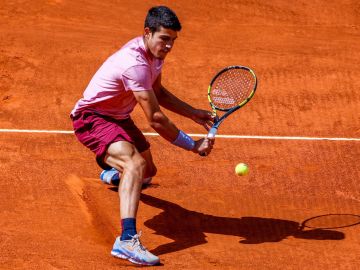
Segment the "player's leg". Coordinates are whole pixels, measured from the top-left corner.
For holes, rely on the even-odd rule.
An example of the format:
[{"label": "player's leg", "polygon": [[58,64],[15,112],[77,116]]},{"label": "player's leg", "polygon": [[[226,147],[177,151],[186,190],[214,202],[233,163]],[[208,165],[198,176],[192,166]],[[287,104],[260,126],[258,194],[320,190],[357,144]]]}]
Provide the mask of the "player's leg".
[{"label": "player's leg", "polygon": [[133,144],[123,141],[119,141],[114,143],[113,143],[108,147],[104,162],[112,167],[122,171],[121,179],[119,187],[120,207],[120,212],[122,227],[122,232],[121,236],[117,238],[113,246],[112,255],[123,259],[127,259],[134,263],[146,265],[153,265],[159,263],[159,258],[148,251],[143,247],[139,239],[140,235],[136,232],[136,216],[138,208],[143,178],[146,170],[146,161],[143,157],[137,150]]},{"label": "player's leg", "polygon": [[146,167],[143,181],[142,183],[146,185],[150,184],[152,180],[152,176],[153,178],[156,174],[157,173],[157,169],[153,161],[152,155],[150,149],[148,149],[140,153],[145,160],[146,162]]},{"label": "player's leg", "polygon": [[[157,170],[152,157],[150,149],[150,145],[140,130],[135,126],[134,122],[130,119],[127,120],[120,123],[122,131],[123,129],[122,135],[126,134],[133,143],[138,151],[146,161],[146,168],[143,181],[143,184],[149,184],[151,181],[153,176],[155,176]],[[114,168],[109,168],[109,169],[102,171],[100,175],[100,178],[103,182],[108,184],[119,185],[120,180],[122,171]],[[99,165],[101,165],[102,161],[101,159],[100,162],[98,160]]]},{"label": "player's leg", "polygon": [[127,259],[134,263],[148,265],[158,264],[159,258],[147,251],[140,242],[139,237],[136,231],[136,214],[138,207],[142,183],[146,166],[146,162],[140,153],[150,148],[150,146],[141,132],[134,124],[131,119],[127,119],[119,121],[87,111],[83,111],[79,115],[72,117],[75,134],[79,141],[96,154],[96,159],[99,166],[105,170],[109,170],[113,167],[123,172],[121,184],[119,188],[119,194],[121,202],[121,206],[122,227],[127,232],[121,235],[125,238],[132,236],[130,240],[123,240],[119,237],[116,238],[112,251],[112,255],[120,258]]},{"label": "player's leg", "polygon": [[117,170],[122,172],[121,178],[122,180],[119,186],[119,194],[121,202],[121,218],[134,218],[136,215],[141,190],[142,180],[143,179],[146,167],[146,162],[136,149],[133,144],[123,141],[119,141],[111,144],[108,148],[107,153],[104,159],[104,162]]},{"label": "player's leg", "polygon": [[[157,169],[153,161],[152,155],[150,149],[148,149],[139,154],[145,159],[146,163],[146,167],[142,184],[150,184],[152,180],[152,179],[156,174],[157,173]],[[120,171],[114,168],[112,168],[108,170],[103,170],[100,175],[100,179],[106,184],[119,185],[120,180],[122,172],[122,168]]]}]

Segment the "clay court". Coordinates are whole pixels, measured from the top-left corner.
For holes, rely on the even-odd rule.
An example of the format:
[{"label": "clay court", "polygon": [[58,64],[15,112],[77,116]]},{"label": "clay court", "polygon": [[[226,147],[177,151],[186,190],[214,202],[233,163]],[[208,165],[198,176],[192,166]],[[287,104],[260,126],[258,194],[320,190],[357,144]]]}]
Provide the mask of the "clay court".
[{"label": "clay court", "polygon": [[[142,240],[146,247],[161,258],[161,269],[358,269],[360,262],[360,96],[360,5],[358,1],[262,1],[258,0],[232,1],[148,1],[18,0],[1,2],[0,8],[0,152],[0,269],[122,269],[135,267],[131,263],[111,257],[110,252],[114,240],[120,231],[118,195],[116,188],[103,184],[99,179],[100,171],[92,153],[78,142],[73,134],[69,113],[93,75],[106,58],[132,38],[142,34],[145,15],[150,6],[166,4],[176,12],[184,26],[163,68],[163,84],[176,95],[196,107],[209,109],[206,93],[209,82],[218,70],[229,65],[251,66],[260,81],[253,100],[222,124],[213,152],[206,158],[179,149],[152,132],[139,107],[133,112],[133,119],[149,139],[158,172],[151,186],[143,190],[138,216],[138,229],[143,232]],[[205,136],[206,131],[189,120],[165,111],[177,126],[193,136]],[[242,177],[234,175],[234,166],[240,162],[248,163],[251,173]]]}]

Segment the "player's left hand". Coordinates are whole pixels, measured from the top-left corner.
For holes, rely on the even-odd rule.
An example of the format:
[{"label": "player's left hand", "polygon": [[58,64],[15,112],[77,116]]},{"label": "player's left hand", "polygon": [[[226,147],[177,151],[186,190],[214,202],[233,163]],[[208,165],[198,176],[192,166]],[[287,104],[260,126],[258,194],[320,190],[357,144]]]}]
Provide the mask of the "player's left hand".
[{"label": "player's left hand", "polygon": [[192,120],[201,125],[207,130],[209,130],[213,124],[214,122],[214,117],[210,111],[203,110],[199,109],[196,109],[193,114],[191,118],[192,118]]}]

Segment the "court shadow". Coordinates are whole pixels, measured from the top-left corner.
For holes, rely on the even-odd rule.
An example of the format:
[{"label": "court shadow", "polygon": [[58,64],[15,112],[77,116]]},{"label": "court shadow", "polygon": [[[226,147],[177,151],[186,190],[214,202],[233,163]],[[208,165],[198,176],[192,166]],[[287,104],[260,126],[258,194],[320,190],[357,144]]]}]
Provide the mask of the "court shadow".
[{"label": "court shadow", "polygon": [[300,228],[300,224],[294,221],[268,218],[254,217],[248,217],[234,218],[214,216],[188,210],[174,203],[145,194],[141,194],[141,201],[146,204],[163,210],[161,213],[146,221],[145,226],[155,231],[155,234],[161,235],[173,240],[173,242],[162,245],[151,251],[155,254],[159,255],[174,252],[202,244],[207,243],[205,233],[209,233],[236,236],[241,237],[240,244],[258,244],[268,242],[278,242],[290,236],[297,238],[313,240],[341,240],[345,238],[344,233],[333,230],[325,230],[317,229],[304,231]]}]

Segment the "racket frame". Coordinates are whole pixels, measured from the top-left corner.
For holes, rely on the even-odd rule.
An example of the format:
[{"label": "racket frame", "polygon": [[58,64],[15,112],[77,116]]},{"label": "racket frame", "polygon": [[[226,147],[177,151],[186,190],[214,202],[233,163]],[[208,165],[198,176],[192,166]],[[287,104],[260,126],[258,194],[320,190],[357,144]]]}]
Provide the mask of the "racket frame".
[{"label": "racket frame", "polygon": [[[218,128],[223,121],[231,114],[239,109],[249,102],[254,95],[257,87],[257,78],[253,70],[248,67],[244,66],[234,65],[233,66],[229,66],[225,68],[224,68],[215,75],[211,81],[209,86],[208,89],[208,98],[210,105],[212,108],[213,114],[215,117],[213,126],[211,128],[208,133],[208,137],[212,138],[216,135]],[[253,77],[255,81],[253,88],[253,89],[248,97],[243,101],[239,104],[233,107],[226,109],[217,107],[212,103],[211,96],[210,96],[213,84],[218,77],[222,74],[231,69],[243,69],[248,71]],[[227,112],[219,118],[217,114],[217,111],[220,111]]]}]

